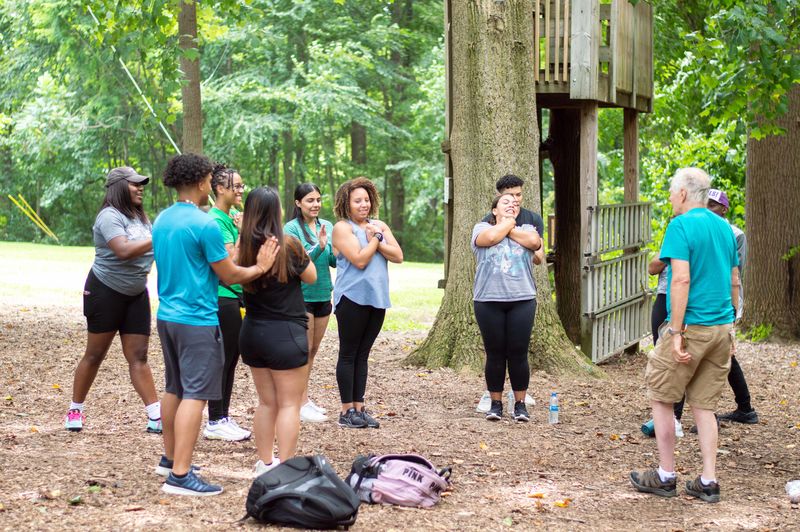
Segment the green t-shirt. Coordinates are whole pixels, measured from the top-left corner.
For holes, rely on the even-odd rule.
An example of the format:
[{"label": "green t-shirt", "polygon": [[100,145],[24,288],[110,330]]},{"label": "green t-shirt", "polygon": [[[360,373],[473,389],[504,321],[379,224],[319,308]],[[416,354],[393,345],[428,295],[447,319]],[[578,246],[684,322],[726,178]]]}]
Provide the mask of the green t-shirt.
[{"label": "green t-shirt", "polygon": [[[232,217],[238,212],[232,209],[230,215],[221,210],[216,207],[212,207],[208,213],[217,223],[222,234],[224,244],[228,244],[235,245],[238,238],[238,230],[233,222]],[[226,287],[220,284],[218,290],[218,296],[221,297],[234,299],[242,295],[242,289],[241,285],[237,284],[229,286],[237,293],[234,293]]]},{"label": "green t-shirt", "polygon": [[300,283],[305,302],[321,302],[330,301],[333,287],[329,267],[336,267],[336,259],[333,254],[332,243],[332,235],[333,227],[330,221],[321,219],[317,220],[318,231],[320,226],[324,224],[327,234],[327,244],[324,248],[320,248],[316,235],[307,227],[309,240],[307,240],[297,219],[291,219],[284,227],[284,232],[297,238],[303,245],[315,265],[317,274],[317,281],[313,284]]}]

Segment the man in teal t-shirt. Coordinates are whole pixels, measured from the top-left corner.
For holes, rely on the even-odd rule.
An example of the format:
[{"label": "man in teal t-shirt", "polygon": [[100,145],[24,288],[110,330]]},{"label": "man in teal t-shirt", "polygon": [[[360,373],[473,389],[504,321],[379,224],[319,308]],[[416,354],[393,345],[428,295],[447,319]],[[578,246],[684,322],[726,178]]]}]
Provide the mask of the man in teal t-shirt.
[{"label": "man in teal t-shirt", "polygon": [[686,402],[691,405],[697,426],[703,463],[702,473],[696,479],[686,482],[686,494],[708,502],[720,501],[720,488],[716,476],[717,425],[714,413],[719,397],[727,381],[732,346],[731,329],[738,297],[739,280],[736,241],[729,224],[706,208],[710,179],[704,171],[696,168],[682,168],[675,173],[670,189],[670,201],[676,216],[667,228],[659,259],[668,264],[668,290],[667,301],[669,328],[659,343],[649,355],[646,371],[647,394],[652,404],[660,467],[642,472],[634,471],[630,474],[631,483],[639,491],[670,497],[677,495],[674,457],[675,437],[672,405],[686,396]]}]

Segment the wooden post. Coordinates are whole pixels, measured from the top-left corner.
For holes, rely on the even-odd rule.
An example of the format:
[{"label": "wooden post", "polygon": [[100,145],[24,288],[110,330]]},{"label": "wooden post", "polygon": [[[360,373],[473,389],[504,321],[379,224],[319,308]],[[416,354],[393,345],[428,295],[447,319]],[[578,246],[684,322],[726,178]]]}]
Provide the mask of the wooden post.
[{"label": "wooden post", "polygon": [[[624,203],[635,203],[639,201],[639,161],[638,138],[638,111],[630,108],[625,108],[623,121],[624,175]],[[625,352],[629,354],[637,353],[639,349],[639,343],[637,342],[626,349]],[[630,248],[625,251],[626,254],[636,253],[639,248]]]},{"label": "wooden post", "polygon": [[444,153],[444,178],[443,182],[444,220],[444,278],[439,281],[438,288],[445,288],[449,272],[451,246],[453,229],[452,225],[453,219],[453,169],[450,151],[450,138],[452,126],[452,76],[451,67],[452,63],[451,48],[451,22],[450,18],[451,8],[451,0],[444,0],[445,50],[444,58],[445,66],[446,97],[445,102],[445,134],[441,149]]},{"label": "wooden post", "polygon": [[[581,246],[584,264],[588,261],[586,257],[590,247],[589,207],[597,206],[597,161],[598,139],[598,105],[596,101],[589,101],[582,104],[580,112],[580,211],[580,224]],[[592,338],[591,321],[587,315],[589,311],[589,303],[587,290],[588,280],[588,272],[582,268],[581,275],[582,284],[581,295],[581,347],[584,354],[591,357],[592,345]]]}]

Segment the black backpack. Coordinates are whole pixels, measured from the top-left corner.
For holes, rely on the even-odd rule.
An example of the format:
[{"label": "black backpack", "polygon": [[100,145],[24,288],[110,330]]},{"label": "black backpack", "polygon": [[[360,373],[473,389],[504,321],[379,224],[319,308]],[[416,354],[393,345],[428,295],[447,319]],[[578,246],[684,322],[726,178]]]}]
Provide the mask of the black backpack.
[{"label": "black backpack", "polygon": [[247,495],[246,510],[248,515],[261,522],[304,528],[326,529],[351,526],[355,523],[360,503],[359,499],[351,488],[341,479],[323,456],[318,455],[311,457],[293,457],[255,479]]}]

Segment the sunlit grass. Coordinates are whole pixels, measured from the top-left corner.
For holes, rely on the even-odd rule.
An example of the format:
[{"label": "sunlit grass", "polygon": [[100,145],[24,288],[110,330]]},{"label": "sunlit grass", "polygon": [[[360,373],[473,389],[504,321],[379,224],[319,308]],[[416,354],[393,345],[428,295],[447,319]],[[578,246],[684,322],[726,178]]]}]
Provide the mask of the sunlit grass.
[{"label": "sunlit grass", "polygon": [[[94,257],[94,247],[72,247],[36,244],[0,242],[0,300],[19,305],[47,305],[61,307],[81,307],[83,286]],[[427,330],[433,322],[444,292],[436,287],[443,274],[442,264],[406,263],[399,265],[393,264],[389,266],[391,308],[387,312],[383,330],[393,331]],[[153,306],[157,307],[156,268],[147,280]],[[337,320],[331,319],[331,328],[335,330]]]}]

